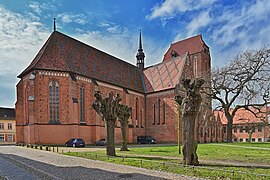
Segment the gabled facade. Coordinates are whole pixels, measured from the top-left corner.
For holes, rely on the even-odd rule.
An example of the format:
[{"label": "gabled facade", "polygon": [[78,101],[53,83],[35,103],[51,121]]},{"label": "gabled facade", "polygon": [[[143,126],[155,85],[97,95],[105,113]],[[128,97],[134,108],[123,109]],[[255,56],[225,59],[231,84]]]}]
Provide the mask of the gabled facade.
[{"label": "gabled facade", "polygon": [[[105,130],[103,121],[91,106],[94,100],[94,91],[100,91],[104,97],[110,94],[119,94],[122,99],[122,103],[132,107],[132,114],[128,122],[127,133],[127,139],[129,143],[136,142],[137,136],[144,135],[151,135],[156,138],[158,142],[177,142],[178,120],[178,116],[177,107],[174,101],[174,96],[176,95],[175,88],[183,77],[198,77],[207,73],[210,68],[210,57],[208,47],[203,41],[201,35],[189,39],[196,39],[196,51],[189,49],[184,50],[180,49],[181,45],[185,45],[186,40],[173,43],[165,55],[167,57],[161,63],[148,67],[144,68],[144,60],[145,56],[142,46],[142,38],[140,33],[138,54],[136,55],[137,61],[137,66],[135,66],[76,40],[55,30],[50,36],[29,66],[18,76],[20,80],[17,86],[16,119],[17,123],[17,143],[45,144],[64,144],[68,139],[78,137],[83,138],[87,144],[93,143],[102,138],[105,138]],[[121,138],[120,123],[117,121],[116,136],[116,143],[121,143]],[[168,55],[173,49],[177,55]],[[203,65],[206,70],[202,70],[202,65],[205,60],[208,63]],[[200,70],[200,73],[194,74],[194,69]]]}]

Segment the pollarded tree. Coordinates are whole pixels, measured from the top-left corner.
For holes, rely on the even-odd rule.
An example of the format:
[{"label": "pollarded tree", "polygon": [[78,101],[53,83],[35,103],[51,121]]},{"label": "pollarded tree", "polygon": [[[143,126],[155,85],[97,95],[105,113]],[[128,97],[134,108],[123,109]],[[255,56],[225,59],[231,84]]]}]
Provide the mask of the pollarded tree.
[{"label": "pollarded tree", "polygon": [[197,118],[202,100],[200,93],[201,86],[203,85],[204,81],[203,79],[195,79],[192,81],[189,79],[182,79],[182,84],[185,90],[185,96],[183,99],[181,96],[177,96],[176,95],[175,100],[182,108],[182,141],[183,146],[182,150],[183,156],[183,164],[190,165],[197,165],[199,164],[198,157],[196,153],[197,149],[197,140],[195,134],[195,122]]},{"label": "pollarded tree", "polygon": [[122,140],[122,145],[120,150],[123,151],[129,151],[127,147],[127,144],[126,129],[129,117],[131,116],[131,109],[132,111],[131,107],[129,107],[125,105],[120,104],[118,108],[117,113],[118,120],[119,120],[121,124]]},{"label": "pollarded tree", "polygon": [[211,84],[212,86],[211,93],[207,94],[214,100],[218,103],[217,109],[224,111],[227,122],[227,142],[232,142],[232,129],[233,119],[237,111],[242,108],[247,110],[253,113],[252,109],[257,108],[260,106],[263,106],[267,104],[267,94],[269,93],[270,85],[270,57],[270,49],[264,49],[266,48],[255,51],[246,51],[236,56],[234,60],[228,65],[221,68],[217,68],[212,71],[211,78]]},{"label": "pollarded tree", "polygon": [[116,156],[115,149],[114,137],[115,131],[115,123],[117,118],[116,117],[116,112],[119,107],[119,103],[121,100],[121,99],[118,94],[115,97],[111,96],[104,98],[102,98],[101,93],[98,91],[96,91],[94,95],[95,99],[95,100],[92,105],[92,106],[95,110],[102,118],[102,119],[105,123],[106,131],[106,140],[107,142],[106,147],[106,151],[107,155],[112,156]]}]

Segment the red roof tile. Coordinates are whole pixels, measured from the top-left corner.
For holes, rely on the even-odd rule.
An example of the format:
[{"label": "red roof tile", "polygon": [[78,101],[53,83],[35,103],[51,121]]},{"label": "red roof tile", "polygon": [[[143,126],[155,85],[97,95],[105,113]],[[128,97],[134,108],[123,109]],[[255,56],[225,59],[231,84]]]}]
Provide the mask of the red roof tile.
[{"label": "red roof tile", "polygon": [[121,87],[127,88],[139,92],[144,92],[144,88],[142,78],[142,74],[139,69],[135,66],[110,55],[85,44],[61,33],[56,31],[54,31],[48,39],[34,59],[31,63],[18,77],[20,78],[35,69],[39,70],[48,70],[65,71],[102,81],[117,85]]},{"label": "red roof tile", "polygon": [[184,56],[178,57],[168,61],[160,63],[156,65],[149,67],[144,70],[144,79],[146,90],[147,93],[151,92],[164,90],[174,88],[179,81],[182,76],[182,74],[185,62],[186,62],[187,54]]},{"label": "red roof tile", "polygon": [[191,37],[187,39],[171,44],[170,48],[167,51],[164,55],[163,61],[166,61],[171,59],[171,52],[174,51],[179,55],[177,56],[181,56],[183,55],[187,52],[189,52],[189,54],[193,54],[199,52],[203,50],[203,45],[205,44],[203,40],[201,35],[198,35]]},{"label": "red roof tile", "polygon": [[[264,106],[261,110],[262,113],[258,114],[257,117],[254,114],[247,110],[243,109],[239,109],[236,113],[233,119],[233,124],[238,124],[255,123],[263,123],[263,120],[264,122],[266,115],[265,108]],[[221,120],[222,124],[227,124],[227,118],[225,117],[225,113],[222,111],[214,111],[214,114],[217,118],[218,114]],[[256,110],[255,111],[256,113]]]}]

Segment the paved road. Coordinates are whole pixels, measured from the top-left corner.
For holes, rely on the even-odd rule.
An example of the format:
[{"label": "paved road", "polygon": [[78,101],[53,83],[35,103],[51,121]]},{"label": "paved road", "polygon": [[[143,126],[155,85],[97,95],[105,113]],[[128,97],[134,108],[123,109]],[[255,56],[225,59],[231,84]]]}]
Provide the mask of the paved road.
[{"label": "paved road", "polygon": [[174,179],[180,180],[189,179],[195,179],[193,178],[176,174],[168,173],[140,168],[113,164],[99,161],[95,161],[87,159],[75,157],[71,157],[55,153],[32,149],[25,148],[16,146],[0,146],[0,175],[4,176],[8,179],[13,179],[17,180],[22,179],[93,179],[97,180],[100,179],[104,180],[111,179],[126,179],[151,180]]},{"label": "paved road", "polygon": [[1,153],[0,155],[0,177],[8,177],[8,179],[26,179],[30,180],[34,179],[38,179],[38,177],[31,173],[27,172],[17,164],[13,162],[11,162],[5,159]]}]

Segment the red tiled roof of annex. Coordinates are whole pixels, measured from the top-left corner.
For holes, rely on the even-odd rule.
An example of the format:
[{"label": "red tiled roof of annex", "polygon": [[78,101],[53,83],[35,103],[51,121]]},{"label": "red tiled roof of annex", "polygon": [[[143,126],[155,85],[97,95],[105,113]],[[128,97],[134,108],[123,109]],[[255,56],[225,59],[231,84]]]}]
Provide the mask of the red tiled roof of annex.
[{"label": "red tiled roof of annex", "polygon": [[[233,119],[233,124],[238,124],[255,123],[264,123],[266,119],[266,108],[265,107],[261,108],[261,110],[262,111],[255,116],[254,114],[247,110],[243,109],[239,109],[236,113]],[[224,123],[224,125],[228,123],[226,116],[225,118],[225,113],[222,111],[215,110],[214,113],[215,116],[220,118],[223,125]],[[258,112],[259,111],[254,109],[254,112]]]},{"label": "red tiled roof of annex", "polygon": [[179,55],[177,56],[181,56],[183,55],[187,52],[189,52],[189,54],[193,54],[199,52],[203,50],[203,45],[206,45],[203,40],[201,34],[200,34],[181,41],[179,41],[175,43],[171,44],[170,48],[168,50],[164,55],[163,61],[166,61],[171,59],[171,51],[173,50]]}]

